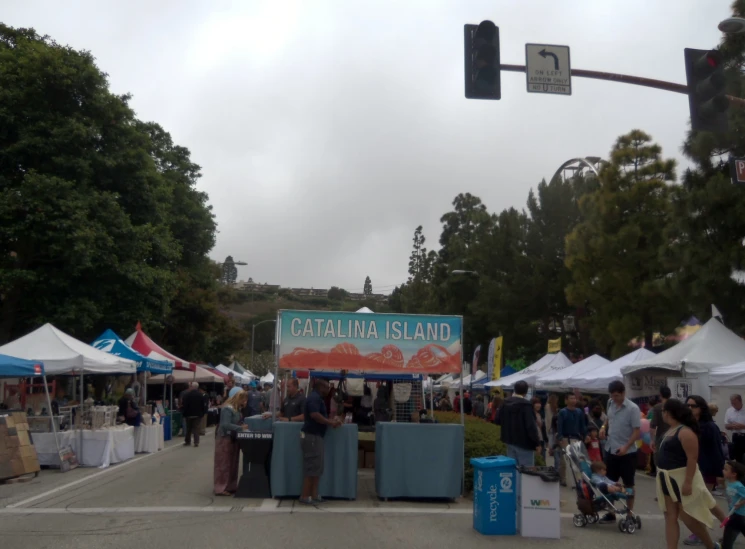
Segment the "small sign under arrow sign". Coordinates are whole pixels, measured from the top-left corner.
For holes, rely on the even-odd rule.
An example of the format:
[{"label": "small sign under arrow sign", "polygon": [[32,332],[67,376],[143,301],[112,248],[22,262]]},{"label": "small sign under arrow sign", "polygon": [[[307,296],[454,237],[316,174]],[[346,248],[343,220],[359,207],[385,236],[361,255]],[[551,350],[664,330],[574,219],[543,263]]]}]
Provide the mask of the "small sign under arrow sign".
[{"label": "small sign under arrow sign", "polygon": [[571,95],[571,78],[570,55],[569,46],[564,46],[541,44],[526,44],[526,77],[527,91],[533,93],[541,93]]}]

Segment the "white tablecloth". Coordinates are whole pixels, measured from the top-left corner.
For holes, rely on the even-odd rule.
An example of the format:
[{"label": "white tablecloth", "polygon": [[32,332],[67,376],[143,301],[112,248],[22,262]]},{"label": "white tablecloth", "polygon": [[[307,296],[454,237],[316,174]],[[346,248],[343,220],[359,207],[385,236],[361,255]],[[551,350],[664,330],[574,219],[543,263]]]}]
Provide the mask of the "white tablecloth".
[{"label": "white tablecloth", "polygon": [[[134,427],[127,426],[111,429],[92,431],[82,430],[82,453],[80,448],[81,440],[81,431],[58,432],[59,447],[71,446],[81,466],[107,467],[111,464],[125,461],[134,457],[135,447]],[[59,467],[60,464],[53,433],[31,433],[34,445],[36,449],[40,465]]]},{"label": "white tablecloth", "polygon": [[144,425],[134,428],[134,445],[136,453],[155,453],[164,448],[164,433],[163,426],[159,424],[153,425]]}]

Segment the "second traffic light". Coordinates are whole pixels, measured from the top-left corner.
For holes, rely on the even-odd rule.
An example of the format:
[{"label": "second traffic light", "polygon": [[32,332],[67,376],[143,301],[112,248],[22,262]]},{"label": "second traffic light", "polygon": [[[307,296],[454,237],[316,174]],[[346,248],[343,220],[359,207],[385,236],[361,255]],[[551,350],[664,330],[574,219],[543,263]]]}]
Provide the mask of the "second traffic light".
[{"label": "second traffic light", "polygon": [[486,99],[497,100],[501,99],[499,28],[492,21],[484,21],[477,25],[464,25],[465,82],[465,97],[469,99]]},{"label": "second traffic light", "polygon": [[684,50],[691,122],[692,129],[698,131],[710,131],[724,134],[728,128],[728,120],[727,111],[729,103],[725,93],[725,80],[723,59],[721,53],[717,50],[700,50],[687,48]]}]

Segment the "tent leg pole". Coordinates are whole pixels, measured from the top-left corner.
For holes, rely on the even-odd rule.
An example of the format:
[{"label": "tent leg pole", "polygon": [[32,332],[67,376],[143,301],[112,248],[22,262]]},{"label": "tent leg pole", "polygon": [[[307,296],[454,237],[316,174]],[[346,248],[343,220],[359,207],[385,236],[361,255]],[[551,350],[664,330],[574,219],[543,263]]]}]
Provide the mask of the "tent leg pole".
[{"label": "tent leg pole", "polygon": [[51,429],[54,436],[56,448],[59,455],[60,449],[58,435],[54,421],[54,418],[48,386],[46,374],[43,377],[46,399],[48,407],[48,413],[50,417],[51,425]]},{"label": "tent leg pole", "polygon": [[81,461],[83,454],[83,426],[82,424],[83,420],[84,398],[84,376],[81,370],[80,379],[80,396],[79,403],[80,401],[78,422],[79,434],[80,455]]}]

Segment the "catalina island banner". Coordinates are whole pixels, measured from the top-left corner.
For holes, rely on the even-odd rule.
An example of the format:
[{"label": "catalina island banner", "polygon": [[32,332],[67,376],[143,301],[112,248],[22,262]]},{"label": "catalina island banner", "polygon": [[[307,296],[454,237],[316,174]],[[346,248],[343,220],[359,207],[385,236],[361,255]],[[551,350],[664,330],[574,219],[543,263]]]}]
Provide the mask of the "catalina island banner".
[{"label": "catalina island banner", "polygon": [[462,318],[458,316],[418,315],[315,311],[279,310],[278,315],[279,351],[279,368],[295,370],[342,370],[371,372],[444,373],[460,373],[462,361],[461,339],[462,335]]}]

